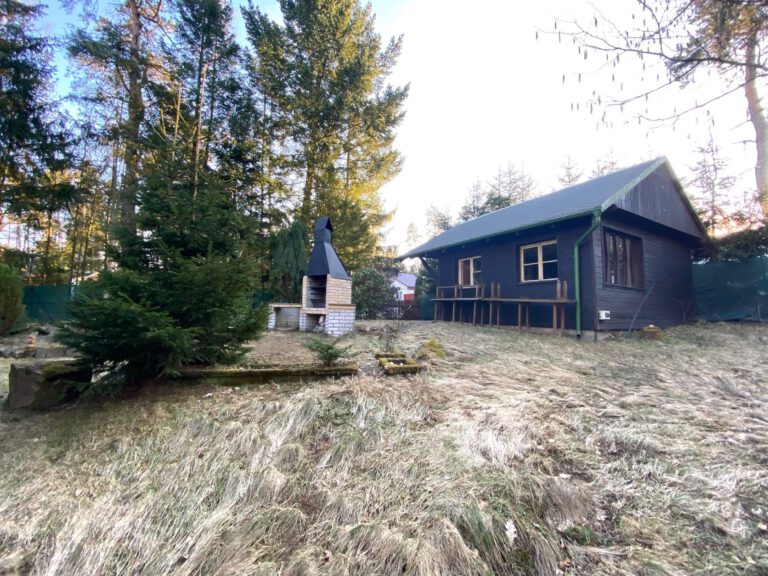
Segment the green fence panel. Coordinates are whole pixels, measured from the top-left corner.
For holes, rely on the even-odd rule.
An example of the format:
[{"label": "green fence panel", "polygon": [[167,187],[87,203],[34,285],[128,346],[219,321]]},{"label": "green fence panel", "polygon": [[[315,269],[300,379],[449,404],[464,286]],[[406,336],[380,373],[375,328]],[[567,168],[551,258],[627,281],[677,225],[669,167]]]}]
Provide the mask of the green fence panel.
[{"label": "green fence panel", "polygon": [[41,286],[25,286],[23,300],[28,318],[32,320],[44,323],[54,323],[70,319],[69,308],[72,298],[73,288],[69,285],[45,285]]},{"label": "green fence panel", "polygon": [[768,257],[761,257],[745,262],[715,262],[693,265],[693,282],[696,304],[696,316],[701,319],[713,321],[747,319],[765,321],[768,316]]}]

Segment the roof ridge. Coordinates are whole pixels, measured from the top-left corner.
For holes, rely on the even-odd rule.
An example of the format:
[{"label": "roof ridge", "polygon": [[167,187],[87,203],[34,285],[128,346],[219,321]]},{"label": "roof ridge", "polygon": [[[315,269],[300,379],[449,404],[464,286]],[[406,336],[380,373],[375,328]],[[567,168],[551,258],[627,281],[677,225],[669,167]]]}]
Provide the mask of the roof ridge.
[{"label": "roof ridge", "polygon": [[[632,189],[638,182],[667,161],[665,155],[654,159],[623,168],[522,202],[505,207],[459,223],[429,240],[403,254],[400,258],[406,258],[443,248],[490,237],[550,222],[573,218],[599,210],[603,211]],[[526,212],[541,204],[555,208],[540,218],[526,218]],[[604,194],[601,186],[594,186],[602,180],[611,183],[612,188]],[[612,182],[624,172],[632,176],[628,181]],[[463,235],[479,226],[483,228],[467,238]]]}]

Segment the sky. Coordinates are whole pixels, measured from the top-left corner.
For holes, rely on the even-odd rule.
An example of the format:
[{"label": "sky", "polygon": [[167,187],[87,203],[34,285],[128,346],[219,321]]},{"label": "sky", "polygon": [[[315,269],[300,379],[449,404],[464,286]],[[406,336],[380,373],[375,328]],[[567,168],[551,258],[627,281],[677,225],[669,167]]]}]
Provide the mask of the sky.
[{"label": "sky", "polygon": [[[424,242],[427,238],[426,212],[431,205],[456,215],[474,181],[489,181],[501,166],[511,162],[533,176],[542,194],[560,188],[557,177],[567,155],[588,175],[599,159],[612,158],[622,168],[665,154],[679,177],[689,180],[698,147],[706,144],[710,130],[733,175],[739,179],[733,195],[739,196],[753,184],[754,134],[746,119],[746,102],[740,92],[718,102],[710,110],[665,123],[639,122],[630,110],[607,109],[608,127],[599,122],[604,109],[585,106],[594,91],[603,98],[636,95],[651,86],[663,69],[646,60],[646,71],[638,60],[625,59],[616,71],[604,65],[605,57],[594,53],[585,60],[568,38],[559,42],[554,29],[556,19],[592,22],[597,12],[623,26],[635,8],[635,0],[544,0],[536,2],[514,2],[507,0],[372,0],[377,29],[385,43],[391,36],[404,35],[403,51],[390,80],[395,85],[411,84],[405,115],[394,144],[404,157],[403,171],[380,190],[385,206],[394,215],[385,230],[385,242],[404,252],[408,225],[414,222]],[[715,73],[682,90],[674,86],[648,100],[648,114],[661,116],[675,108],[679,111],[717,94],[724,84]],[[54,33],[61,33],[64,19],[56,2],[52,2],[47,26]],[[276,0],[253,2],[274,19],[280,16]],[[239,13],[234,28],[243,29]]]}]

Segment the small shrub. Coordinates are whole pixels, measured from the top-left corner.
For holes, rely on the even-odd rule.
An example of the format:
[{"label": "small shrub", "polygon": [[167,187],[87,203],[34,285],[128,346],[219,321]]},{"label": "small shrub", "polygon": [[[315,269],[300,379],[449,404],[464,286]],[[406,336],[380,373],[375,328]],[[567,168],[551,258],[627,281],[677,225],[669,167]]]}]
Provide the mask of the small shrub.
[{"label": "small shrub", "polygon": [[24,310],[24,306],[22,301],[23,295],[23,282],[16,272],[11,268],[4,264],[0,264],[0,336],[8,334],[23,316]]},{"label": "small shrub", "polygon": [[356,314],[359,319],[375,319],[380,318],[384,304],[395,300],[397,292],[390,280],[384,273],[372,268],[364,268],[353,274],[352,299],[356,307]]},{"label": "small shrub", "polygon": [[341,347],[337,346],[337,340],[332,340],[316,337],[305,340],[305,346],[310,350],[316,354],[323,366],[328,367],[336,365],[341,358],[350,358],[355,354],[350,354],[351,346]]}]

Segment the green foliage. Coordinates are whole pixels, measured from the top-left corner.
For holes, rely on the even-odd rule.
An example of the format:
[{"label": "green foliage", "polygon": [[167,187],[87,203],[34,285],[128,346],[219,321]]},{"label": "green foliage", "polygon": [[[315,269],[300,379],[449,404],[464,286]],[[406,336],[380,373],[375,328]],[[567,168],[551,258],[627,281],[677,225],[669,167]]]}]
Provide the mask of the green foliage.
[{"label": "green foliage", "polygon": [[0,53],[0,77],[2,81],[0,92],[0,203],[5,203],[17,214],[26,209],[50,209],[54,204],[60,206],[72,190],[68,185],[51,179],[50,172],[62,169],[68,163],[63,134],[54,120],[55,107],[48,101],[49,83],[52,74],[49,39],[29,33],[35,28],[35,21],[42,14],[42,5],[35,3],[27,3],[14,0],[4,0],[0,5],[0,35],[2,46]]},{"label": "green foliage", "polygon": [[287,145],[281,154],[287,158],[285,181],[299,183],[302,192],[297,209],[299,218],[309,227],[317,216],[330,215],[339,232],[334,244],[342,260],[351,271],[368,264],[374,248],[378,245],[380,228],[388,219],[377,191],[401,170],[401,158],[393,147],[396,128],[401,121],[408,88],[392,86],[386,83],[401,51],[401,39],[392,39],[385,47],[374,29],[374,17],[370,7],[357,0],[330,0],[326,2],[299,0],[280,3],[282,23],[275,22],[253,5],[243,9],[246,30],[255,55],[250,76],[262,97],[265,111],[285,119],[279,130]]},{"label": "green foliage", "polygon": [[361,319],[375,319],[380,317],[383,305],[396,299],[396,290],[387,276],[378,270],[370,268],[365,268],[353,273],[352,300],[356,308],[357,317]]},{"label": "green foliage", "polygon": [[316,354],[323,366],[328,367],[336,365],[341,358],[350,358],[356,354],[350,354],[351,346],[339,347],[337,339],[330,339],[319,337],[307,338],[304,345],[310,350]]},{"label": "green foliage", "polygon": [[744,262],[760,256],[764,256],[768,255],[768,225],[764,225],[754,229],[748,229],[720,238],[712,239],[707,256],[709,260],[736,261]]},{"label": "green foliage", "polygon": [[23,316],[24,312],[23,297],[23,284],[21,279],[15,271],[9,266],[4,264],[0,264],[0,336],[7,335],[14,327]]},{"label": "green foliage", "polygon": [[147,281],[134,272],[120,271],[113,273],[106,273],[98,281],[85,283],[72,306],[72,322],[63,328],[57,337],[64,343],[77,349],[96,371],[109,372],[108,376],[94,383],[93,393],[109,393],[115,391],[124,383],[134,383],[180,367],[184,363],[196,359],[195,341],[200,332],[193,328],[184,328],[167,312],[151,301],[152,291]]},{"label": "green foliage", "polygon": [[62,340],[78,349],[97,371],[111,372],[111,380],[132,383],[171,371],[190,363],[228,363],[237,360],[243,353],[242,343],[258,335],[266,326],[266,308],[253,305],[256,280],[256,255],[250,250],[250,234],[255,227],[253,221],[237,209],[232,195],[210,175],[194,184],[190,162],[175,158],[169,142],[156,143],[155,154],[145,166],[145,187],[140,193],[141,207],[136,219],[141,235],[133,235],[123,230],[120,247],[113,255],[120,268],[115,273],[105,273],[72,306],[73,323],[61,335]]},{"label": "green foliage", "polygon": [[308,258],[308,235],[306,227],[300,220],[296,219],[289,227],[281,229],[274,238],[272,253],[272,261],[270,273],[270,283],[273,294],[278,302],[291,303],[297,303],[301,301],[302,279],[306,270]]}]

